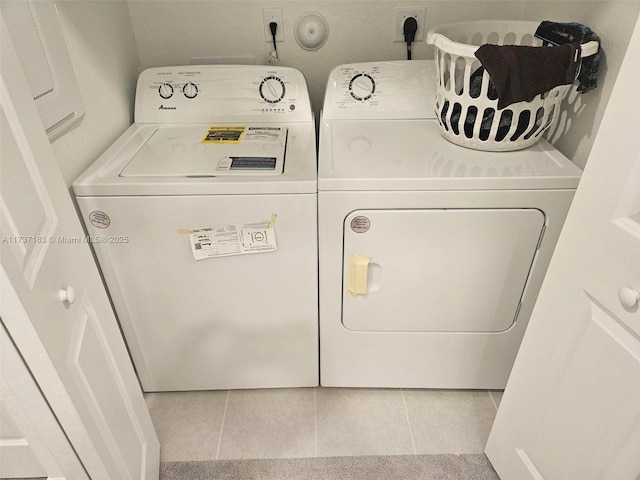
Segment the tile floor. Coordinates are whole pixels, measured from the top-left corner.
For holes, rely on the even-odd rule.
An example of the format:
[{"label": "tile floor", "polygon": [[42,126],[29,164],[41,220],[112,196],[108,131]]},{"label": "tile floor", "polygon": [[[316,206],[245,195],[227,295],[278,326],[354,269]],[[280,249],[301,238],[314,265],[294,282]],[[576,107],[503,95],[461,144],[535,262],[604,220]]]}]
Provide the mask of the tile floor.
[{"label": "tile floor", "polygon": [[502,391],[366,389],[332,388],[313,388],[152,393],[144,394],[161,444],[161,462],[231,459],[293,458],[337,456],[455,453],[482,453],[502,395]]}]

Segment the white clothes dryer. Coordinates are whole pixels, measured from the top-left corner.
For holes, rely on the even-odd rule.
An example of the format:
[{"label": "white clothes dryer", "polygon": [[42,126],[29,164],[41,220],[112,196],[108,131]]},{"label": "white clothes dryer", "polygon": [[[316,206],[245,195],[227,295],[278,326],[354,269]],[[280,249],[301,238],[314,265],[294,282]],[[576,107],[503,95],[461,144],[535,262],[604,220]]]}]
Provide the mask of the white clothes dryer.
[{"label": "white clothes dryer", "polygon": [[314,386],[318,385],[317,242],[317,188],[315,127],[305,79],[298,70],[282,67],[252,66],[188,66],[156,68],[144,71],[138,79],[134,123],[72,186],[144,391],[155,391]]},{"label": "white clothes dryer", "polygon": [[441,136],[433,111],[435,69],[432,61],[400,61],[343,65],[333,70],[329,77],[320,126],[318,186],[319,190],[319,246],[321,386],[491,389],[504,388],[581,173],[577,167],[544,140],[522,151],[493,153],[471,150],[450,143]]}]

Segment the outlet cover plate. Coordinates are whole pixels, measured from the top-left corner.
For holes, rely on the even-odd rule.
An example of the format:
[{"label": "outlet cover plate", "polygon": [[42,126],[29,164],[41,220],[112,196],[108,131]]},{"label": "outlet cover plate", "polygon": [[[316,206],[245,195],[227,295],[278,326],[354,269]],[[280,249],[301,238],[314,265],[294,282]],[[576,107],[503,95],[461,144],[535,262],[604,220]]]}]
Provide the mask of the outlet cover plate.
[{"label": "outlet cover plate", "polygon": [[424,41],[426,33],[425,29],[426,21],[426,7],[404,7],[395,9],[395,15],[393,25],[393,42],[396,43],[400,42],[404,43],[405,42],[403,30],[404,21],[409,17],[413,17],[416,19],[418,26],[415,38],[413,43]]},{"label": "outlet cover plate", "polygon": [[266,43],[272,43],[272,37],[269,25],[274,20],[278,25],[276,33],[276,42],[284,42],[284,33],[283,17],[282,8],[263,8],[263,23]]}]

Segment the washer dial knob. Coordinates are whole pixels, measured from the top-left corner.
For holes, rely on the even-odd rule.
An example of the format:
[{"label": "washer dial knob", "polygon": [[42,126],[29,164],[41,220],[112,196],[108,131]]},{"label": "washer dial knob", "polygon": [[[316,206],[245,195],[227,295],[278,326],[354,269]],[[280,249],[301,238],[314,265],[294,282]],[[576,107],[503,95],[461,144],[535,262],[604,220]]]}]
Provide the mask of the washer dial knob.
[{"label": "washer dial knob", "polygon": [[198,89],[197,85],[192,82],[189,82],[184,85],[182,90],[185,97],[190,99],[195,98],[198,94]]},{"label": "washer dial knob", "polygon": [[284,98],[285,92],[285,85],[283,81],[279,78],[275,76],[270,76],[263,79],[260,85],[259,89],[262,99],[269,103],[274,104],[280,102]]},{"label": "washer dial knob", "polygon": [[169,83],[164,83],[159,86],[158,91],[159,94],[161,98],[166,99],[167,99],[171,98],[174,92],[173,86]]},{"label": "washer dial knob", "polygon": [[375,80],[369,75],[364,73],[360,73],[351,78],[349,85],[349,92],[353,98],[359,101],[365,101],[370,99],[375,92]]}]

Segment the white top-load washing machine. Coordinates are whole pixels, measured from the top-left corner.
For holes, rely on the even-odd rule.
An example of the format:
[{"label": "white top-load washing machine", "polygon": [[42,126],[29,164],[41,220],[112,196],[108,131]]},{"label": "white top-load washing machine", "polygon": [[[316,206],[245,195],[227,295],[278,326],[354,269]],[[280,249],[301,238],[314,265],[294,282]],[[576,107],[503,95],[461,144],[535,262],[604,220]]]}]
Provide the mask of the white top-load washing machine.
[{"label": "white top-load washing machine", "polygon": [[471,150],[450,143],[442,137],[433,112],[435,69],[432,61],[402,61],[343,65],[334,69],[329,77],[320,127],[318,184],[319,190],[319,244],[321,385],[326,386],[445,388],[504,388],[551,256],[580,177],[580,170],[544,140],[522,151],[493,153]]},{"label": "white top-load washing machine", "polygon": [[293,68],[260,66],[187,66],[148,69],[140,75],[137,87],[134,124],[72,185],[144,391],[155,391],[310,386],[318,385],[317,237],[317,188],[315,128],[305,78]]}]

